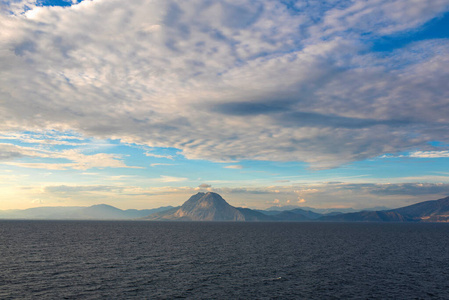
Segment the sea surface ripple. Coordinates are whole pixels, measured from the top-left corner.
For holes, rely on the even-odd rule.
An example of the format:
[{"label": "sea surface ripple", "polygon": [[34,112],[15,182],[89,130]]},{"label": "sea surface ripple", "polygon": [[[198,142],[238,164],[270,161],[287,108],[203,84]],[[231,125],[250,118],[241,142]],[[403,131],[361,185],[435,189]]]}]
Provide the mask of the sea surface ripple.
[{"label": "sea surface ripple", "polygon": [[449,224],[326,223],[237,223],[90,221],[0,221],[0,299],[249,299],[449,299]]}]

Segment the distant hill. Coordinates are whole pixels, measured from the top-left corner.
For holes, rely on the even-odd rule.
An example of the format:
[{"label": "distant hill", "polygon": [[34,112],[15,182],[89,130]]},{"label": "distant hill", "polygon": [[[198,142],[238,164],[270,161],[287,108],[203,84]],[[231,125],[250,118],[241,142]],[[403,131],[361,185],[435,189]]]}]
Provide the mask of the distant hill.
[{"label": "distant hill", "polygon": [[318,219],[320,221],[325,221],[346,222],[407,222],[414,221],[414,219],[400,214],[396,212],[378,211],[360,211],[362,212],[348,213],[329,216],[324,216]]},{"label": "distant hill", "polygon": [[297,209],[301,209],[305,211],[308,211],[323,215],[333,214],[350,213],[362,211],[374,211],[387,210],[392,208],[380,206],[366,208],[359,210],[357,210],[353,208],[317,208],[302,206],[286,205],[288,206],[273,206],[266,209],[264,211],[268,212],[283,211],[289,211]]},{"label": "distant hill", "polygon": [[294,209],[287,212],[290,212],[296,214],[302,215],[308,219],[314,220],[319,218],[322,217],[322,214],[318,213],[312,211],[299,208]]},{"label": "distant hill", "polygon": [[437,200],[431,200],[400,208],[390,210],[378,211],[364,211],[353,213],[340,214],[335,216],[324,216],[318,219],[321,221],[338,221],[349,222],[353,221],[362,222],[379,222],[377,221],[386,222],[449,222],[449,197]]},{"label": "distant hill", "polygon": [[[266,215],[271,217],[271,220],[278,221],[286,220],[287,221],[299,221],[314,220],[319,218],[323,216],[323,214],[316,213],[309,210],[306,210],[301,208],[295,207],[294,209],[282,210],[256,210],[259,212]],[[290,206],[287,207],[290,208]]]},{"label": "distant hill", "polygon": [[359,211],[352,208],[317,208],[302,206],[286,205],[288,206],[273,206],[269,208],[265,209],[265,211],[289,211],[299,209],[303,209],[301,210],[313,212],[319,214],[340,213],[346,213],[355,212]]},{"label": "distant hill", "polygon": [[172,206],[149,209],[138,210],[134,209],[122,210],[106,204],[100,204],[87,207],[40,207],[21,210],[8,210],[0,211],[0,219],[35,219],[58,220],[124,220],[137,219],[158,212],[170,209]]},{"label": "distant hill", "polygon": [[240,211],[244,216],[245,217],[245,221],[271,221],[274,219],[270,217],[259,212],[258,211],[247,208],[241,208],[237,207],[236,209]]},{"label": "distant hill", "polygon": [[313,220],[300,213],[295,212],[292,210],[290,211],[282,211],[275,215],[272,215],[271,217],[273,221],[286,221],[290,222],[297,221],[308,221]]}]

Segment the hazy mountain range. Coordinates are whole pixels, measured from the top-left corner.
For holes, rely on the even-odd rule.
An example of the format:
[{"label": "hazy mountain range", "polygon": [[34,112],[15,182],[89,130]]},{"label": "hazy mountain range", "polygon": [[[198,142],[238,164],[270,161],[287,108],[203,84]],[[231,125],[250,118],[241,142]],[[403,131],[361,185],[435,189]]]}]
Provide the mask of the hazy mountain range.
[{"label": "hazy mountain range", "polygon": [[[358,210],[357,210],[353,208],[317,208],[301,206],[301,207],[296,206],[292,205],[288,205],[286,206],[273,206],[269,208],[268,208],[264,211],[283,211],[297,209],[299,208],[304,210],[313,212],[321,214],[340,213],[345,213],[358,212],[362,210]],[[377,207],[372,207],[361,209],[363,210],[370,211],[374,211],[387,210],[391,209],[391,208],[383,206],[375,206]]]},{"label": "hazy mountain range", "polygon": [[0,211],[0,219],[38,219],[61,220],[67,219],[76,220],[125,220],[141,218],[163,210],[171,209],[173,206],[162,207],[154,209],[148,209],[138,210],[134,209],[122,210],[112,206],[104,204],[100,204],[87,207],[40,207],[21,210],[6,210]]},{"label": "hazy mountain range", "polygon": [[443,199],[423,202],[402,208],[386,210],[372,211],[365,211],[346,213],[341,213],[334,211],[324,214],[301,208],[296,208],[282,211],[278,210],[255,210],[244,208],[231,207],[220,195],[210,192],[208,193],[199,193],[193,196],[180,207],[175,208],[153,214],[145,218],[146,220],[195,221],[307,221],[350,222],[354,221],[359,222],[447,222],[449,219],[449,197]]},{"label": "hazy mountain range", "polygon": [[176,207],[169,206],[152,209],[138,210],[134,209],[122,210],[106,204],[95,205],[88,207],[41,207],[22,210],[8,210],[0,211],[0,219],[39,219],[62,220],[66,219],[79,220],[140,220],[163,221],[269,221],[277,222],[284,221],[290,222],[307,221],[342,222],[449,222],[449,197],[437,200],[431,200],[396,209],[380,210],[371,211],[367,210],[356,212],[340,212],[330,209],[320,213],[322,210],[307,208],[295,208],[283,210],[277,207],[266,210],[256,210],[231,206],[218,194],[210,192],[208,193],[198,193],[190,197],[182,206]]}]

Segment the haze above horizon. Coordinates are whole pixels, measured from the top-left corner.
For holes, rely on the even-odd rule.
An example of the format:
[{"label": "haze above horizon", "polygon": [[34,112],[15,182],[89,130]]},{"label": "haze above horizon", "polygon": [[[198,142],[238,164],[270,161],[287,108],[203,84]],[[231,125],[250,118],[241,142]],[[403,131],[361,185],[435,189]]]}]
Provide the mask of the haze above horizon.
[{"label": "haze above horizon", "polygon": [[449,0],[425,1],[395,0],[255,1],[157,0],[120,1],[19,0],[0,2],[0,175],[0,209],[20,209],[39,206],[85,206],[106,203],[122,209],[139,209],[182,204],[190,195],[200,191],[215,191],[234,206],[257,208],[292,205],[321,208],[336,207],[356,209],[379,206],[394,208],[449,195],[449,25]]}]

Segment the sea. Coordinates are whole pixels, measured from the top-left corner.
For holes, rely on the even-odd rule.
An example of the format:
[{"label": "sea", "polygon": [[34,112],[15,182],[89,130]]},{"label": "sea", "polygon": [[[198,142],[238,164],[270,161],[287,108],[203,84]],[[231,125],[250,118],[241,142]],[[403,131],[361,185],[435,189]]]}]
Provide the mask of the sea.
[{"label": "sea", "polygon": [[107,221],[0,221],[0,299],[449,299],[449,224],[379,223],[253,223]]}]

